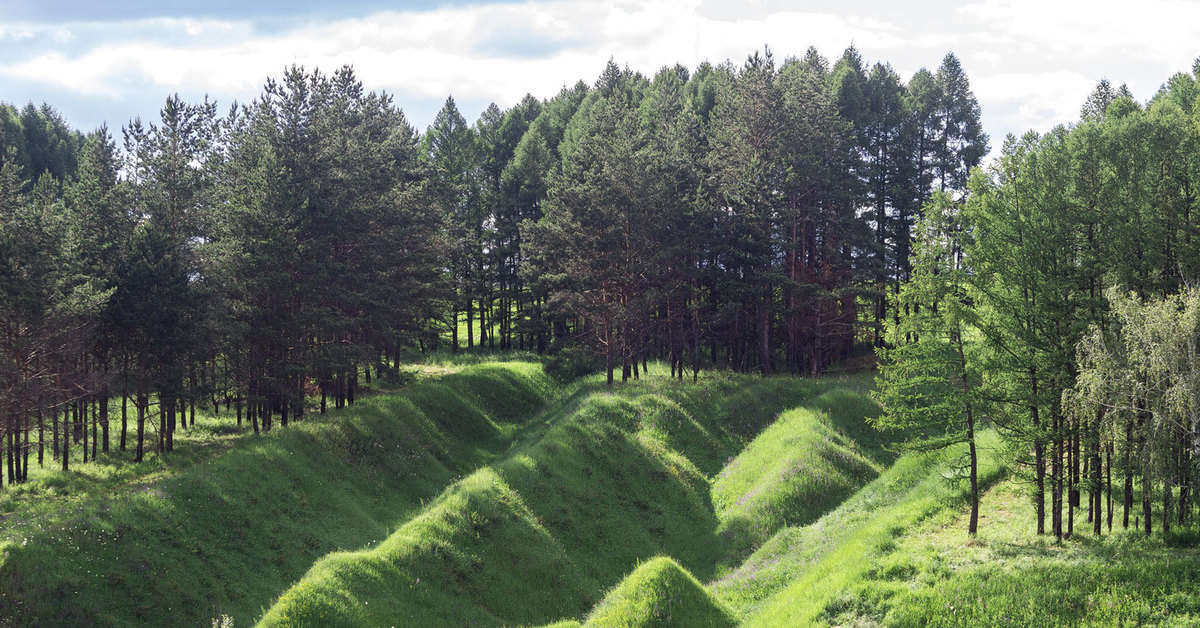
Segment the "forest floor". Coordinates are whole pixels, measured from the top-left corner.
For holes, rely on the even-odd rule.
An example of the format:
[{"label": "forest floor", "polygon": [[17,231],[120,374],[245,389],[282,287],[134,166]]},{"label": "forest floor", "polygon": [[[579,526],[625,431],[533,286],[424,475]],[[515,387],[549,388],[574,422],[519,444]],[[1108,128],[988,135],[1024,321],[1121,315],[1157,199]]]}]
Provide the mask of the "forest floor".
[{"label": "forest floor", "polygon": [[1076,511],[1076,538],[1060,543],[1035,534],[1027,488],[1007,472],[995,433],[980,434],[983,497],[979,536],[968,538],[961,451],[898,455],[894,436],[874,431],[871,374],[806,379],[703,372],[699,384],[669,380],[664,367],[609,391],[598,376],[566,384],[548,378],[537,363],[455,358],[406,367],[404,377],[375,383],[375,394],[350,407],[257,437],[235,431],[229,418],[200,416],[196,427],[178,437],[176,454],[137,465],[106,458],[64,474],[46,469],[25,486],[0,491],[0,625],[196,625],[226,618],[236,625],[358,626],[397,625],[721,626],[884,625],[1195,625],[1200,622],[1200,559],[1194,529],[1166,537],[1122,531],[1119,511],[1115,533],[1094,538],[1085,512]]}]

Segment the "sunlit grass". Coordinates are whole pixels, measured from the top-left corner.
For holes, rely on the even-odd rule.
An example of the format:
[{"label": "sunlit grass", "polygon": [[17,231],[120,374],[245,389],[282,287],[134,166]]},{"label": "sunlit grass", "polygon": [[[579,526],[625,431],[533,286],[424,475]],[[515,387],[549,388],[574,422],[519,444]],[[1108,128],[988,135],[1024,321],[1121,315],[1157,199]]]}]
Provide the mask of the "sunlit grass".
[{"label": "sunlit grass", "polygon": [[[834,381],[756,377],[719,372],[704,374],[699,385],[671,381],[661,364],[653,366],[650,375],[608,391],[598,376],[583,382],[581,391],[522,438],[503,458],[449,488],[436,501],[376,547],[322,558],[264,617],[265,625],[467,625],[538,624],[571,617],[581,619],[639,563],[657,555],[670,556],[681,569],[705,579],[712,577],[725,552],[710,494],[711,477],[782,411],[819,397]],[[708,615],[679,606],[677,616],[693,618]],[[690,574],[668,587],[694,578]]]},{"label": "sunlit grass", "polygon": [[[930,517],[962,503],[962,486],[948,481],[946,476],[951,461],[960,452],[943,452],[935,454],[910,454],[899,458],[893,466],[834,510],[810,525],[787,528],[767,542],[736,570],[713,584],[713,589],[738,612],[747,625],[801,626],[822,623],[827,606],[870,572],[876,558],[893,552],[898,537]],[[989,456],[980,470],[984,483],[1000,478],[1003,468]],[[991,433],[979,439],[985,448],[997,441]]]},{"label": "sunlit grass", "polygon": [[[67,473],[45,471],[19,489],[2,493],[0,536],[0,625],[196,625],[227,613],[239,624],[250,623],[318,557],[335,550],[362,548],[385,538],[457,477],[500,455],[538,409],[562,392],[535,363],[474,365],[398,394],[366,397],[348,409],[306,419],[262,436],[232,434],[232,417],[198,417],[197,428],[177,434],[176,452],[135,465],[115,456]],[[464,434],[448,435],[448,416],[475,423]]]},{"label": "sunlit grass", "polygon": [[714,628],[736,626],[736,621],[732,613],[693,576],[668,557],[658,557],[641,564],[605,597],[590,614],[585,624],[585,628],[623,628],[631,626],[652,626],[664,628]]}]

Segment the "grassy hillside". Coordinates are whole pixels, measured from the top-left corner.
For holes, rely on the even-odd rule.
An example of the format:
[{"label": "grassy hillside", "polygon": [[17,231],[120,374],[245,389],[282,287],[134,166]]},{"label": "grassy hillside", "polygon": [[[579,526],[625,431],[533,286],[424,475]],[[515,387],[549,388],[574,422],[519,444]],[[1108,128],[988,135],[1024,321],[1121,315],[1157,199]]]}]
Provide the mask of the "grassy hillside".
[{"label": "grassy hillside", "polygon": [[532,363],[429,365],[430,378],[394,394],[372,396],[350,409],[259,437],[236,435],[212,420],[187,435],[199,442],[168,464],[99,462],[67,475],[48,473],[0,497],[0,625],[196,625],[228,613],[238,625],[332,626],[411,625],[716,626],[892,625],[896,626],[1059,625],[1194,625],[1200,622],[1200,572],[1194,531],[1163,538],[1120,532],[1093,539],[1084,513],[1077,514],[1077,537],[1062,544],[1036,537],[1025,487],[1005,475],[995,433],[981,435],[981,479],[986,491],[978,539],[965,536],[965,483],[954,479],[962,451],[896,456],[888,439],[865,421],[879,409],[865,394],[870,376],[806,379],[707,373],[699,385],[671,381],[660,371],[610,391],[596,378],[562,388]]},{"label": "grassy hillside", "polygon": [[880,461],[891,458],[876,439],[860,444],[847,434],[869,431],[864,418],[875,414],[874,404],[861,394],[839,388],[825,392],[806,406],[787,411],[773,424],[767,428],[717,475],[712,484],[712,500],[720,523],[717,531],[725,545],[727,559],[739,564],[748,554],[785,526],[807,524],[838,505],[853,492],[877,476],[884,468]]},{"label": "grassy hillside", "polygon": [[68,474],[45,473],[18,491],[6,492],[0,506],[0,625],[199,625],[226,613],[239,624],[249,623],[320,556],[337,549],[360,547],[385,538],[458,476],[500,456],[528,418],[562,392],[534,363],[506,363],[470,366],[397,394],[366,398],[348,410],[304,420],[270,434],[226,439],[207,449],[179,451],[184,464],[131,464],[105,460]]},{"label": "grassy hillside", "polygon": [[[544,431],[531,436],[507,457],[457,483],[379,546],[360,551],[333,554],[319,561],[263,618],[264,625],[487,625],[544,623],[565,617],[582,617],[640,561],[659,555],[671,556],[681,567],[703,579],[712,578],[728,551],[718,531],[721,522],[712,502],[710,479],[783,410],[814,402],[843,380],[805,380],[712,373],[698,385],[675,383],[659,374],[608,392],[599,388],[549,418]],[[794,423],[792,432],[809,430],[800,423],[818,422],[826,427],[816,429],[821,438],[844,439],[829,427],[827,414],[811,410]],[[809,515],[784,511],[781,521]]]},{"label": "grassy hillside", "polygon": [[736,621],[732,613],[693,576],[669,558],[657,557],[640,565],[604,598],[588,617],[585,628],[630,628],[634,627],[689,628],[720,628],[736,626]]},{"label": "grassy hillside", "polygon": [[[734,608],[747,625],[793,626],[820,623],[833,601],[882,563],[877,560],[893,553],[897,538],[946,508],[960,508],[963,489],[946,481],[946,476],[960,452],[952,451],[933,454],[911,454],[901,457],[892,467],[833,511],[808,526],[786,528],[766,543],[733,573],[713,583],[713,590]],[[980,475],[984,484],[995,481],[1003,472],[993,456],[985,456]],[[990,434],[981,439],[985,451],[996,439]],[[894,577],[905,578],[904,571],[887,571],[886,564],[883,569]]]}]

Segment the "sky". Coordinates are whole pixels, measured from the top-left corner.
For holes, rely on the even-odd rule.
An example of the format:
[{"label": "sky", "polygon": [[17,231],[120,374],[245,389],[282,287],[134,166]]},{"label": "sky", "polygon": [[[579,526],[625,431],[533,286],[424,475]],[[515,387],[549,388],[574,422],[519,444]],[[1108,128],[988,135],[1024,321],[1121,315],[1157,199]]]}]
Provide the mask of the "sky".
[{"label": "sky", "polygon": [[0,0],[0,101],[50,103],[75,127],[88,131],[105,122],[114,133],[132,118],[154,119],[167,96],[178,92],[185,100],[215,99],[222,107],[256,98],[266,80],[293,63],[329,72],[350,64],[368,89],[389,91],[417,129],[425,130],[449,94],[471,121],[491,102],[508,109],[528,93],[544,99],[579,80],[592,84],[610,58],[650,76],[664,65],[735,62],[767,45],[777,60],[800,55],[811,45],[832,61],[853,43],[867,63],[888,62],[905,80],[922,67],[934,70],[948,51],[958,56],[979,99],[993,154],[1005,136],[1076,121],[1081,104],[1100,79],[1127,85],[1139,100],[1148,100],[1173,73],[1190,71],[1200,51],[1200,2],[1177,0],[1114,1],[999,0],[898,2],[889,0],[806,1],[623,0],[346,2],[323,0],[212,0],[205,2],[166,0],[126,0],[122,2]]}]

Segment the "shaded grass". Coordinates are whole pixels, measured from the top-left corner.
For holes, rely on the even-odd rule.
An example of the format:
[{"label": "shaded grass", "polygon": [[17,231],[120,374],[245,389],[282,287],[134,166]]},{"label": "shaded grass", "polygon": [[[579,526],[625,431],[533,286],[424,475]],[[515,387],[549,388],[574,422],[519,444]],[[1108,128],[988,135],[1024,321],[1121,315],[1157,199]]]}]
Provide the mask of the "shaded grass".
[{"label": "shaded grass", "polygon": [[[711,373],[697,385],[670,381],[659,365],[649,377],[619,387],[615,392],[592,388],[550,415],[540,427],[523,435],[506,457],[448,489],[431,507],[406,524],[377,548],[325,557],[262,618],[265,625],[485,625],[545,623],[563,617],[581,617],[636,564],[652,556],[669,555],[704,580],[712,576],[723,551],[716,532],[718,522],[709,495],[710,476],[782,410],[817,396],[835,382]],[[418,583],[433,583],[426,592],[418,589]]]},{"label": "shaded grass", "polygon": [[670,558],[658,557],[641,564],[617,586],[605,596],[604,600],[592,611],[585,624],[586,628],[648,628],[652,627],[707,628],[731,627],[737,625],[734,616],[721,602],[704,588],[698,580]]},{"label": "shaded grass", "polygon": [[[241,624],[252,620],[318,557],[336,549],[366,546],[384,538],[459,475],[500,454],[523,423],[518,404],[530,415],[561,391],[534,364],[512,363],[468,367],[434,382],[416,385],[401,394],[366,398],[345,411],[316,416],[261,436],[218,439],[209,454],[184,446],[165,463],[102,462],[84,469],[98,476],[44,474],[18,492],[4,495],[5,518],[0,545],[0,625],[197,625],[225,613]],[[443,417],[469,422],[471,428],[452,434],[460,425]],[[463,393],[484,386],[487,393]]]}]

